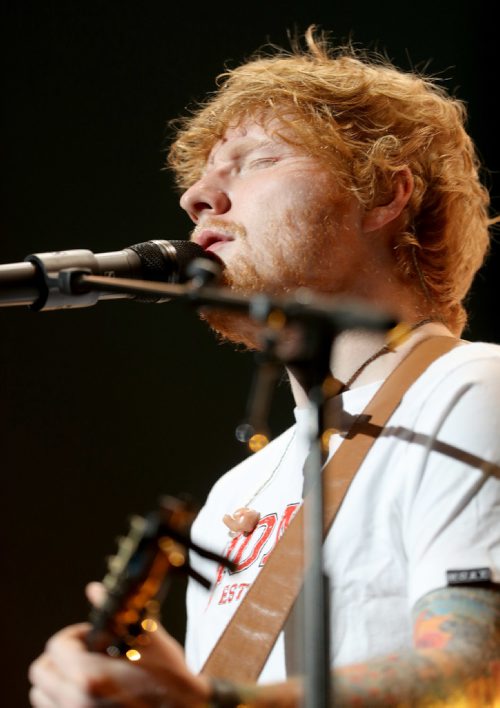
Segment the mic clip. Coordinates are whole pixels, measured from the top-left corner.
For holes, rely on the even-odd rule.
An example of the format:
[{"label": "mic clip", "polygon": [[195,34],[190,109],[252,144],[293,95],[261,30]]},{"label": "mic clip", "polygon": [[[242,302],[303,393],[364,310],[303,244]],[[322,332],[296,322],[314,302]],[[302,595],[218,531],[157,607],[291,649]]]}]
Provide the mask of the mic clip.
[{"label": "mic clip", "polygon": [[[97,303],[99,297],[99,293],[78,285],[77,275],[90,274],[97,271],[97,261],[95,256],[91,251],[83,249],[62,251],[34,254],[24,259],[36,266],[36,276],[39,288],[39,298],[30,305],[30,309],[37,311],[91,306]],[[75,257],[79,263],[78,267],[74,267]]]}]

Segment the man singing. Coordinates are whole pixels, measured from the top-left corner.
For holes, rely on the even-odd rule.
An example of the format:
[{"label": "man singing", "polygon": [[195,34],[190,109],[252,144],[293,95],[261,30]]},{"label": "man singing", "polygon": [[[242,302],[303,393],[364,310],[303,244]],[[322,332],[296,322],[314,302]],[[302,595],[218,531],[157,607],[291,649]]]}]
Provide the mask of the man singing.
[{"label": "man singing", "polygon": [[[346,331],[334,341],[331,360],[337,426],[329,440],[329,458],[339,453],[361,414],[391,374],[419,344],[435,335],[458,338],[467,322],[463,301],[489,247],[488,193],[478,178],[479,164],[472,141],[464,129],[465,107],[428,79],[345,49],[334,50],[311,30],[306,33],[307,49],[257,57],[222,76],[217,92],[179,125],[168,159],[182,189],[181,205],[195,224],[192,239],[224,263],[223,284],[242,294],[288,295],[303,287],[323,295],[346,296],[395,314],[411,334],[393,347],[368,332]],[[359,467],[324,543],[324,567],[331,581],[332,702],[339,706],[497,705],[500,700],[500,444],[500,349],[493,344],[459,343],[430,364],[408,390]],[[32,706],[128,706],[300,706],[304,694],[303,665],[296,649],[301,640],[298,613],[292,610],[256,682],[222,681],[203,668],[213,649],[302,505],[306,454],[307,392],[299,371],[292,365],[288,372],[296,404],[296,425],[222,477],[214,486],[191,531],[195,541],[230,558],[237,566],[231,571],[198,561],[196,567],[213,579],[211,591],[189,584],[186,654],[162,628],[156,633],[137,664],[86,650],[87,623],[70,627],[56,634],[30,669]],[[203,314],[213,329],[226,339],[257,349],[262,346],[261,327],[245,316],[220,310]],[[102,600],[102,587],[92,583],[87,592],[96,605]],[[243,642],[235,653],[248,651]]]}]

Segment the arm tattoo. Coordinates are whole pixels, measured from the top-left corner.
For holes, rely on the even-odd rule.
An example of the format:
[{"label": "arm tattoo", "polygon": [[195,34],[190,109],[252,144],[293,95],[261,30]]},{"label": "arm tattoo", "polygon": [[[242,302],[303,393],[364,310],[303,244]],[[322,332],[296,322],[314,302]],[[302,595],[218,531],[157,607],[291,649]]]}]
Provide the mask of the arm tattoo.
[{"label": "arm tattoo", "polygon": [[466,587],[441,589],[428,594],[417,603],[414,614],[414,650],[337,670],[332,677],[335,706],[369,707],[384,706],[437,706],[500,707],[500,593],[489,589]]}]

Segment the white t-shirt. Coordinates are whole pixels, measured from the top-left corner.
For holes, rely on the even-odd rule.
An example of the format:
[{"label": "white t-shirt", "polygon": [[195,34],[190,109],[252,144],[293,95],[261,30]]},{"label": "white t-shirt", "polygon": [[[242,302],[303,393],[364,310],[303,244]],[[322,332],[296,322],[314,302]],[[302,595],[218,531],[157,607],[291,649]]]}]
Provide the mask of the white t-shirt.
[{"label": "white t-shirt", "polygon": [[[406,394],[356,475],[324,544],[324,564],[331,580],[333,617],[331,623],[332,662],[338,667],[411,648],[411,609],[420,597],[447,584],[447,570],[490,568],[492,581],[500,583],[500,346],[478,343],[458,347],[432,364]],[[192,529],[193,540],[239,563],[234,574],[193,556],[193,566],[215,582],[210,593],[190,580],[187,596],[188,624],[186,642],[187,661],[194,671],[200,670],[214,645],[301,502],[303,478],[302,468],[306,455],[301,428],[305,423],[304,410],[296,410],[296,424],[260,452],[228,472],[215,484]],[[260,521],[251,535],[232,538],[221,517],[247,505],[260,513]],[[379,387],[381,382],[352,389],[337,398],[342,417],[359,414]],[[279,637],[261,675],[260,682],[284,680],[286,673],[283,632]],[[330,455],[343,440],[339,434],[332,436]]]}]

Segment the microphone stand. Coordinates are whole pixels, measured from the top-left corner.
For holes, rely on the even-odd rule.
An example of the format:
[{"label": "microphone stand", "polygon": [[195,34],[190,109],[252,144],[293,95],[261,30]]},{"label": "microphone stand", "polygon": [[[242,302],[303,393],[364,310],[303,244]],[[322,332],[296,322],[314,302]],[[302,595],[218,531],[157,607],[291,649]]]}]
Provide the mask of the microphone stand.
[{"label": "microphone stand", "polygon": [[302,431],[309,454],[304,466],[304,564],[305,568],[302,613],[300,613],[303,659],[305,674],[303,707],[308,708],[330,708],[332,704],[332,678],[330,668],[330,619],[331,615],[330,580],[324,571],[323,556],[324,514],[322,471],[326,458],[327,444],[323,444],[323,433],[326,427],[324,417],[324,405],[332,389],[338,390],[339,386],[334,384],[330,372],[331,349],[337,333],[333,324],[320,317],[301,317],[301,344],[294,354],[278,356],[279,342],[275,326],[267,321],[267,329],[263,338],[263,350],[256,355],[257,368],[251,393],[246,424],[238,426],[236,433],[239,440],[246,442],[252,451],[259,449],[269,440],[266,422],[270,404],[270,390],[278,377],[278,364],[285,364],[299,381],[308,394],[308,416],[306,425]]},{"label": "microphone stand", "polygon": [[324,405],[333,387],[333,380],[330,372],[331,350],[334,342],[341,330],[334,321],[312,313],[301,319],[306,345],[295,357],[286,363],[308,395],[308,413],[305,442],[309,451],[304,467],[304,574],[302,628],[305,676],[303,708],[331,708],[332,680],[330,665],[330,629],[331,623],[330,580],[324,570],[323,556],[324,524],[324,507],[322,473],[328,447],[323,445],[322,435],[325,430],[325,416]]},{"label": "microphone stand", "polygon": [[[193,263],[193,279],[186,284],[169,284],[160,282],[90,275],[78,268],[62,270],[58,275],[58,284],[61,292],[74,297],[85,297],[91,292],[101,292],[130,297],[151,298],[163,303],[174,300],[199,308],[211,307],[238,311],[261,323],[269,322],[278,312],[283,325],[290,322],[305,322],[313,318],[334,328],[336,334],[349,329],[363,329],[375,331],[391,330],[397,323],[395,317],[377,308],[371,308],[358,300],[320,295],[305,288],[299,288],[292,296],[272,296],[261,293],[250,295],[240,295],[225,287],[208,285],[216,275],[213,262],[197,259]],[[306,349],[305,357],[313,355],[306,352],[312,349],[309,339],[312,333],[308,332],[302,343]],[[286,365],[288,361],[285,354],[282,359]],[[300,356],[293,359],[299,364]]]},{"label": "microphone stand", "polygon": [[[236,294],[227,289],[205,285],[206,278],[198,273],[190,285],[171,285],[105,278],[98,276],[68,273],[65,287],[88,288],[146,294],[157,294],[190,303],[196,307],[218,307],[245,312],[262,324],[270,325],[271,330],[279,330],[287,323],[299,324],[299,346],[291,353],[281,353],[272,336],[272,359],[278,358],[292,370],[307,393],[309,402],[308,443],[310,451],[304,469],[304,526],[305,570],[303,623],[305,678],[304,708],[331,708],[332,680],[330,665],[330,581],[324,571],[323,557],[324,513],[322,473],[325,457],[322,447],[322,433],[324,429],[324,404],[328,394],[328,384],[332,381],[330,371],[330,359],[333,342],[340,332],[351,328],[388,330],[397,324],[393,318],[358,303],[343,303],[302,290],[287,298],[272,298],[262,294],[247,297]],[[269,402],[265,385],[257,388],[256,418],[261,425],[264,418],[263,409]],[[261,367],[270,365],[269,358],[261,358]],[[250,426],[250,433],[257,432]]]},{"label": "microphone stand", "polygon": [[[397,324],[394,318],[357,302],[349,302],[318,295],[302,288],[290,297],[272,297],[262,294],[247,296],[239,295],[226,288],[207,285],[214,277],[213,263],[201,260],[193,262],[193,279],[186,285],[172,284],[92,275],[90,270],[79,268],[67,268],[52,276],[51,287],[60,290],[63,298],[82,298],[88,302],[91,293],[102,292],[159,299],[163,302],[170,300],[179,300],[197,308],[216,307],[245,313],[261,324],[266,324],[275,330],[283,329],[286,324],[298,325],[299,337],[290,350],[282,352],[273,341],[273,355],[292,370],[308,395],[309,403],[308,441],[310,450],[304,469],[305,489],[307,497],[304,503],[305,538],[304,633],[305,667],[306,671],[304,708],[330,708],[331,702],[329,581],[323,571],[323,503],[322,470],[324,462],[321,439],[324,428],[324,403],[327,397],[328,383],[332,381],[330,371],[330,357],[332,345],[337,335],[346,329],[389,330]],[[263,420],[262,406],[259,412],[259,421]]]}]

